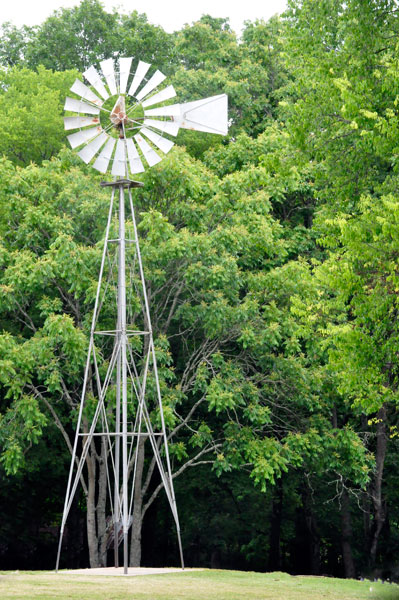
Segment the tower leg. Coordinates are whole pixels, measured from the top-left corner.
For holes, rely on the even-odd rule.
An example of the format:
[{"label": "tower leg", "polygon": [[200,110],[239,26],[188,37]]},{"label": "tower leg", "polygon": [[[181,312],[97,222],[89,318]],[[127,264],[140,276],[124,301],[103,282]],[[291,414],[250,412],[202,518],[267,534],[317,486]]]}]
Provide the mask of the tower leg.
[{"label": "tower leg", "polygon": [[57,553],[56,566],[55,571],[57,574],[59,569],[59,565],[61,550],[63,534],[63,531],[61,531],[59,539],[58,549]]},{"label": "tower leg", "polygon": [[128,539],[129,517],[128,494],[128,458],[127,435],[127,361],[126,344],[127,340],[126,331],[126,305],[125,248],[126,244],[125,237],[125,208],[124,189],[122,185],[119,188],[119,242],[118,271],[118,321],[120,332],[121,345],[120,346],[120,373],[122,416],[122,515],[124,539],[123,551],[124,553],[124,574],[128,574]]},{"label": "tower leg", "polygon": [[124,551],[124,574],[127,575],[128,573],[128,532],[124,532],[124,545],[123,543]]},{"label": "tower leg", "polygon": [[177,533],[179,549],[180,559],[182,569],[183,571],[185,567],[184,562],[183,552],[181,538],[180,528],[177,528]]},{"label": "tower leg", "polygon": [[[114,566],[119,568],[119,544],[120,516],[121,512],[120,507],[120,425],[121,393],[121,355],[119,350],[117,362],[116,383],[116,403],[115,426],[115,466],[114,489]],[[119,344],[120,348],[120,333],[117,333],[115,343]],[[117,330],[120,332],[119,314],[118,314]]]},{"label": "tower leg", "polygon": [[[135,244],[143,295],[144,305],[144,312],[148,323],[149,343],[149,352],[152,356],[157,396],[161,422],[168,477],[163,472],[163,467],[159,462],[159,466],[161,473],[161,478],[164,479],[165,491],[167,491],[166,479],[168,482],[169,491],[168,497],[176,525],[181,565],[184,571],[184,562],[179,523],[173,483],[172,473],[169,454],[165,423],[163,410],[155,349],[153,338],[152,326],[143,267],[142,262],[136,221],[131,190],[128,191],[131,214],[133,224]],[[155,444],[153,445],[154,453],[157,453]]]}]

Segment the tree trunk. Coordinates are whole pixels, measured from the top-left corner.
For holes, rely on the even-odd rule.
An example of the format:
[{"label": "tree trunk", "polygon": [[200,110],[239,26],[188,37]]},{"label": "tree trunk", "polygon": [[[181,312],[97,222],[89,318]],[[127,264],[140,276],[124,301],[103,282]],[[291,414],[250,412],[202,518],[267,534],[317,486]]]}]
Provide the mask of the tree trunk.
[{"label": "tree trunk", "polygon": [[137,459],[137,464],[135,481],[133,503],[133,517],[131,529],[130,567],[139,567],[141,564],[141,544],[142,522],[142,504],[143,500],[142,485],[145,451],[145,438],[140,437],[137,449],[138,454]]},{"label": "tree trunk", "polygon": [[341,540],[342,546],[342,553],[345,577],[354,579],[356,576],[355,564],[354,564],[351,545],[352,533],[350,506],[349,497],[345,488],[342,493],[341,504],[341,526],[342,536]]},{"label": "tree trunk", "polygon": [[269,544],[270,547],[268,561],[268,571],[272,571],[281,570],[281,554],[280,541],[282,517],[283,497],[283,488],[281,479],[279,479],[276,488],[276,494],[273,499],[272,506],[272,511]]},{"label": "tree trunk", "polygon": [[376,470],[371,492],[372,492],[372,499],[374,510],[373,521],[369,559],[371,569],[375,566],[378,542],[380,534],[384,524],[386,516],[386,512],[384,502],[382,496],[382,481],[387,444],[386,427],[386,408],[384,404],[377,414],[377,430],[376,451],[375,455],[376,461]]},{"label": "tree trunk", "polygon": [[96,509],[95,502],[96,480],[96,460],[95,455],[92,451],[87,454],[86,462],[88,470],[88,485],[87,508],[87,534],[89,554],[90,567],[94,568],[99,566],[98,543],[96,531]]},{"label": "tree trunk", "polygon": [[98,500],[96,509],[97,523],[97,534],[99,550],[99,566],[103,567],[107,567],[107,554],[106,515],[107,481],[107,443],[104,437],[101,440],[101,458],[99,466],[98,489]]},{"label": "tree trunk", "polygon": [[308,486],[306,486],[306,490],[304,494],[304,500],[305,520],[308,532],[310,572],[314,575],[320,575],[320,537],[317,524],[316,517],[312,509],[313,500]]}]

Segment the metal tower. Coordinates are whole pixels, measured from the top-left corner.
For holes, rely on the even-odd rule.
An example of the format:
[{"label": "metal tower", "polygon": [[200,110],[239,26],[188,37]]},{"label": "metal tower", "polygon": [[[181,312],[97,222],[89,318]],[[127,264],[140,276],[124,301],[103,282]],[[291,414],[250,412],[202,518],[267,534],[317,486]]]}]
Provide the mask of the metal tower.
[{"label": "metal tower", "polygon": [[[149,439],[176,526],[182,569],[184,565],[179,521],[174,490],[151,319],[137,229],[132,190],[144,184],[129,179],[130,174],[144,172],[143,160],[150,167],[162,160],[157,151],[168,152],[174,143],[164,135],[177,135],[179,127],[227,135],[227,98],[224,94],[184,104],[165,105],[165,101],[176,95],[172,86],[157,90],[166,77],[159,71],[146,78],[151,65],[139,60],[135,72],[130,74],[133,58],[119,58],[119,68],[115,70],[114,60],[108,59],[100,63],[105,82],[93,65],[84,74],[90,86],[77,79],[70,90],[80,98],[66,98],[65,128],[79,130],[67,136],[73,148],[80,148],[78,155],[88,164],[94,159],[93,168],[105,174],[110,164],[114,180],[100,184],[112,190],[94,309],[80,405],[62,520],[56,567],[58,572],[62,540],[67,519],[89,450],[99,436],[106,441],[109,468],[108,473],[109,502],[113,516],[113,538],[115,563],[118,567],[118,547],[123,539],[123,573],[128,574],[128,534],[131,523],[140,439]],[[134,319],[128,310],[133,299],[132,293],[138,305]],[[116,320],[109,326],[112,311],[107,309],[114,302]],[[108,350],[109,356],[100,356],[100,347]],[[160,104],[159,108],[148,108]]]}]

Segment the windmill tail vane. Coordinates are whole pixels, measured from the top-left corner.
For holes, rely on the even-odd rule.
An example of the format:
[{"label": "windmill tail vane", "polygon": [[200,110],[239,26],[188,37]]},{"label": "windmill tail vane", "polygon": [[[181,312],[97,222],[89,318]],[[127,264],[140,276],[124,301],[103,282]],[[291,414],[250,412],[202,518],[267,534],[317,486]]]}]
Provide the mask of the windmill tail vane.
[{"label": "windmill tail vane", "polygon": [[[151,318],[137,229],[132,190],[144,185],[128,178],[160,162],[175,144],[169,137],[176,137],[181,128],[227,136],[228,125],[226,93],[181,104],[167,104],[176,94],[172,85],[161,87],[167,77],[146,62],[128,57],[120,57],[116,70],[113,58],[100,62],[101,74],[93,65],[83,73],[87,85],[77,78],[71,88],[74,97],[66,97],[64,124],[66,130],[76,130],[67,136],[72,148],[76,148],[81,159],[101,173],[110,172],[114,180],[100,184],[111,189],[111,197],[93,315],[78,418],[67,485],[56,564],[58,570],[65,526],[84,468],[93,447],[100,438],[106,445],[109,496],[107,505],[112,514],[113,536],[108,532],[107,547],[114,546],[114,564],[119,567],[119,545],[123,546],[123,572],[127,575],[129,565],[128,536],[132,521],[135,486],[141,484],[138,480],[138,457],[148,439],[176,526],[181,566],[184,567],[180,530],[174,487]],[[89,427],[83,428],[83,416],[87,411],[88,389],[96,389],[96,402]],[[133,314],[127,299],[132,291],[140,299],[141,315]],[[109,314],[112,303],[114,307],[114,329],[109,329]],[[113,299],[108,290],[117,288]],[[102,316],[106,307],[107,317]],[[129,213],[126,221],[126,205]]]}]

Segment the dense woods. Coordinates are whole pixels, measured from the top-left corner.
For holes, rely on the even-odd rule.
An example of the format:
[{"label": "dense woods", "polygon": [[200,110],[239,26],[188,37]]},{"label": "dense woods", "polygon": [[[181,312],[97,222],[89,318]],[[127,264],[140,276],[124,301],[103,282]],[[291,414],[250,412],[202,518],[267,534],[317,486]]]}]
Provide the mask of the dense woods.
[{"label": "dense woods", "polygon": [[[368,575],[399,579],[398,404],[399,362],[399,149],[399,24],[396,0],[290,0],[286,14],[267,21],[248,22],[239,40],[227,21],[206,16],[171,35],[150,23],[144,14],[107,13],[98,0],[83,0],[78,7],[57,11],[40,26],[18,28],[6,23],[0,33],[0,506],[0,568],[53,568],[66,482],[108,206],[108,194],[99,188],[100,177],[66,148],[62,119],[64,98],[78,73],[105,57],[135,56],[154,64],[170,77],[181,102],[225,92],[229,97],[230,130],[227,138],[182,131],[171,154],[140,177],[145,185],[136,194],[144,266],[150,292],[151,307],[171,449],[185,554],[187,565],[357,577]],[[132,530],[132,564],[167,565],[179,562],[173,524],[149,451],[142,447],[142,484],[135,500],[135,524]],[[88,566],[86,518],[91,510],[96,520],[96,548],[90,546],[90,564],[105,564],[103,516],[98,505],[89,507],[86,474],[70,515],[62,566]],[[92,467],[102,478],[102,453],[91,455]]]}]

